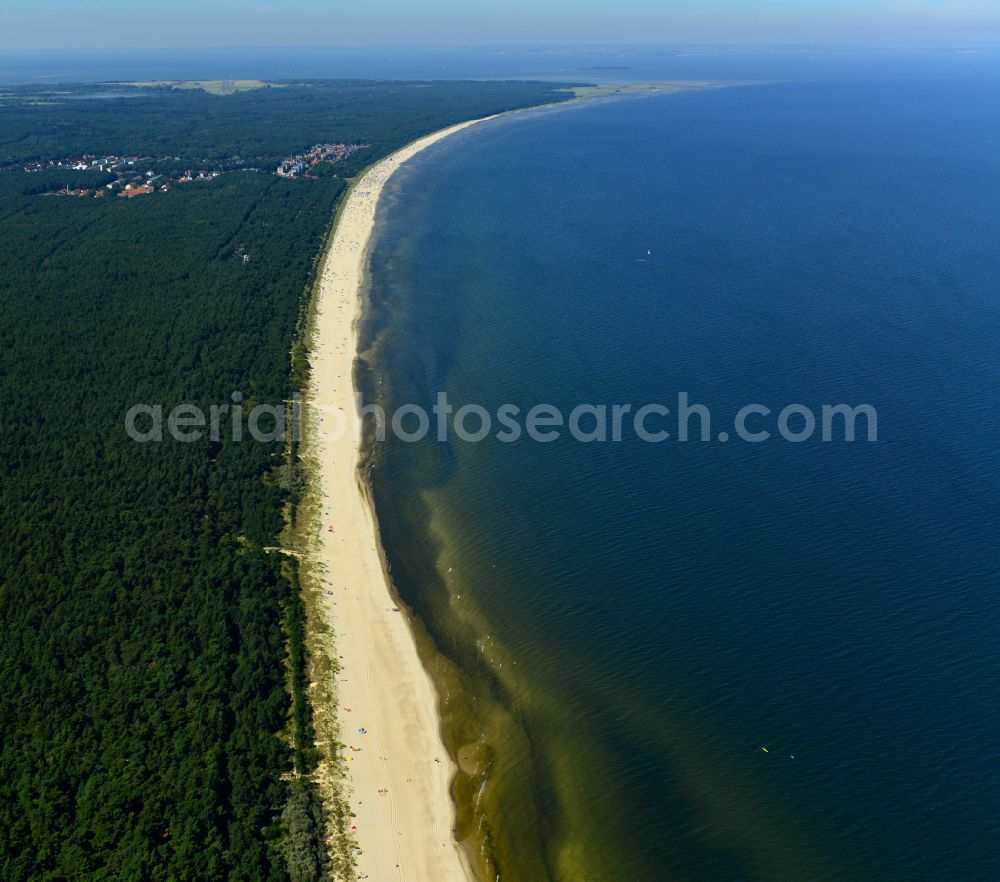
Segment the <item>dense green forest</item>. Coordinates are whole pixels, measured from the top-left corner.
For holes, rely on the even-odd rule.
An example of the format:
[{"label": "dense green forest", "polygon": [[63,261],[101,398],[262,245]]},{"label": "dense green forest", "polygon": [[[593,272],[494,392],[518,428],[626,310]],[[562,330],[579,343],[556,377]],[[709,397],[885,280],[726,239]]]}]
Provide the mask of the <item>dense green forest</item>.
[{"label": "dense green forest", "polygon": [[[412,140],[416,133],[432,131],[458,121],[528,105],[571,97],[557,85],[522,82],[441,82],[309,81],[271,84],[264,88],[222,95],[191,89],[82,86],[0,88],[0,166],[63,155],[88,153],[168,156],[219,161],[239,155],[248,165],[267,164],[321,142],[364,142],[372,146],[344,163],[348,177],[372,160]],[[120,98],[90,98],[85,96],[117,94]],[[43,111],[48,125],[37,125]]]},{"label": "dense green forest", "polygon": [[293,561],[264,549],[277,545],[291,486],[283,445],[231,439],[138,444],[126,437],[123,417],[133,404],[228,403],[237,391],[253,402],[281,403],[293,391],[291,349],[318,252],[347,175],[403,142],[453,121],[566,96],[543,84],[317,82],[225,95],[161,89],[118,100],[74,100],[32,88],[0,94],[0,162],[13,164],[50,155],[114,153],[278,157],[321,141],[362,141],[373,146],[316,180],[286,180],[269,174],[237,173],[136,199],[69,199],[35,195],[57,186],[104,183],[97,173],[54,170],[28,174],[16,166],[0,171],[0,491],[0,679],[0,879],[23,880],[129,880],[135,882],[313,880],[323,871],[320,808],[307,789],[309,714],[291,695],[302,695],[302,610]]}]

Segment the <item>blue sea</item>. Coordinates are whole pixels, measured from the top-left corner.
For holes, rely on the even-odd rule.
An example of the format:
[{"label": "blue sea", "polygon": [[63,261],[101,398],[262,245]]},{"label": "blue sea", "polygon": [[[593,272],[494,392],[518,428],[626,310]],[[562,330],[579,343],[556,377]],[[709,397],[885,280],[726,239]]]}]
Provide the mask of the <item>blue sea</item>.
[{"label": "blue sea", "polygon": [[923,46],[789,44],[768,46],[739,45],[549,46],[409,47],[333,47],[107,48],[60,50],[0,50],[0,86],[18,83],[53,85],[63,83],[148,80],[356,78],[389,79],[533,79],[594,82],[645,82],[666,80],[795,81],[858,81],[982,77],[1000,71],[1000,46],[995,35],[985,34],[980,44]]},{"label": "blue sea", "polygon": [[[599,102],[497,119],[441,142],[405,166],[381,203],[365,329],[363,388],[386,406],[433,405],[437,393],[496,412],[501,405],[664,404],[674,411],[680,391],[711,412],[711,436],[650,443],[626,431],[620,441],[449,440],[372,445],[373,488],[389,562],[401,596],[423,621],[422,646],[443,689],[446,739],[464,765],[456,787],[463,836],[497,879],[525,882],[976,880],[1000,880],[1000,541],[1000,76],[942,76],[934,65],[919,76],[822,78]],[[778,435],[776,414],[793,403],[820,415],[824,404],[870,405],[877,413],[877,439],[788,441]],[[773,436],[759,443],[717,437],[750,402],[771,409],[750,422]]]}]

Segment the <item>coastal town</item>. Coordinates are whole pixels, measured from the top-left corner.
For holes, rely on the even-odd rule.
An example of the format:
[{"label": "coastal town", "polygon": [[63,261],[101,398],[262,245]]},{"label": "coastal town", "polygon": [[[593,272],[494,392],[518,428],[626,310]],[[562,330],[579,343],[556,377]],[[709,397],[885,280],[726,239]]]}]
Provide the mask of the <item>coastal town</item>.
[{"label": "coastal town", "polygon": [[174,186],[213,180],[230,172],[244,172],[273,174],[287,179],[296,178],[315,179],[317,168],[321,163],[336,163],[371,145],[363,143],[323,143],[315,145],[306,151],[288,156],[275,166],[263,167],[247,165],[241,157],[232,157],[223,161],[201,160],[185,160],[180,157],[166,157],[109,155],[105,156],[87,154],[26,163],[20,168],[28,174],[57,169],[69,169],[79,172],[96,172],[113,178],[101,184],[75,187],[70,185],[57,189],[42,191],[37,195],[103,198],[110,196],[128,199],[171,190]]},{"label": "coastal town", "polygon": [[278,176],[293,177],[299,175],[308,176],[308,170],[322,162],[335,163],[341,161],[359,150],[369,147],[371,145],[359,143],[336,143],[332,144],[318,144],[304,153],[290,157],[279,164],[275,172]]}]

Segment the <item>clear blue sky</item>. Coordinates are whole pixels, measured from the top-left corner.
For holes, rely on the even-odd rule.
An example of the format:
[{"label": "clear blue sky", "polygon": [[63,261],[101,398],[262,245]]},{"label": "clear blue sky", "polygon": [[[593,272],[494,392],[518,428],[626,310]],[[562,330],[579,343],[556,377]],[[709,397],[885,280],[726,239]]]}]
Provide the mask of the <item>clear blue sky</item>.
[{"label": "clear blue sky", "polygon": [[287,3],[265,0],[179,0],[170,3],[141,0],[31,0],[5,0],[0,18],[0,49],[132,46],[350,45],[579,44],[702,42],[799,42],[1000,43],[1000,0],[303,0]]}]

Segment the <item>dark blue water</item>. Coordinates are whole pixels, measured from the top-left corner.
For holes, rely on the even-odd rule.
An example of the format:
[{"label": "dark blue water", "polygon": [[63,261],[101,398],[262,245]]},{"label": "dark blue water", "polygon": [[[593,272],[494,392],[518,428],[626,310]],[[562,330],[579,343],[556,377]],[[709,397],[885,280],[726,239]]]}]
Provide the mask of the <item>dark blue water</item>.
[{"label": "dark blue water", "polygon": [[500,404],[675,403],[678,390],[711,408],[713,440],[742,405],[872,404],[878,412],[878,441],[643,442],[628,434],[621,442],[391,443],[376,454],[375,491],[389,553],[401,591],[481,699],[468,713],[451,707],[454,745],[483,735],[493,757],[478,802],[504,880],[991,880],[1000,878],[1000,614],[1000,457],[997,452],[1000,359],[1000,105],[997,80],[958,84],[930,80],[919,83],[785,84],[624,101],[491,123],[438,145],[404,169],[383,208],[381,235],[372,259],[374,356],[384,403],[431,402],[436,390],[494,411]]}]

